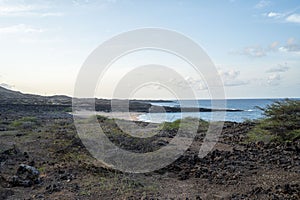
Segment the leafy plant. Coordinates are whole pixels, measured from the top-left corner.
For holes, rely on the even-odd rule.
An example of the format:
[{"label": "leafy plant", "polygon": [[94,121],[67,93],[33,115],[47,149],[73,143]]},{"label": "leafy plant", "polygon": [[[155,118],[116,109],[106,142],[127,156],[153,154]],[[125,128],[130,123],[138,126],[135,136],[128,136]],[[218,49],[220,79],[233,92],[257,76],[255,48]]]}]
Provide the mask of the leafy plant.
[{"label": "leafy plant", "polygon": [[37,118],[35,117],[24,117],[22,118],[14,121],[9,125],[13,128],[30,129],[31,129],[35,128],[38,123]]},{"label": "leafy plant", "polygon": [[188,118],[180,119],[176,120],[172,122],[166,122],[162,123],[161,128],[162,130],[167,131],[174,132],[178,131],[179,128],[182,128],[183,130],[188,129],[191,127],[192,127],[198,126],[198,132],[205,131],[206,131],[208,126],[208,122],[205,121],[201,119],[200,120],[196,118],[186,117]]},{"label": "leafy plant", "polygon": [[286,99],[282,101],[277,101],[263,109],[265,118],[259,121],[252,131],[248,135],[250,139],[257,140],[262,140],[266,139],[273,140],[281,142],[286,141],[291,141],[300,139],[300,100],[295,100]]}]

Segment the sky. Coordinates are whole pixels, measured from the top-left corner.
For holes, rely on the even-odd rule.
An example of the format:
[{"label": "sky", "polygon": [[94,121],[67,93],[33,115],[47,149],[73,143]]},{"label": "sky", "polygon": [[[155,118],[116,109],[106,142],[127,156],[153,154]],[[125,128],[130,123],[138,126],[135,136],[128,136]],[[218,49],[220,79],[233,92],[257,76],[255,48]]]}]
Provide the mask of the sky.
[{"label": "sky", "polygon": [[[226,98],[259,98],[300,97],[300,0],[279,0],[275,1],[263,0],[213,0],[209,1],[157,0],[73,0],[68,1],[54,0],[0,0],[0,86],[28,93],[47,95],[64,94],[72,96],[77,75],[82,65],[92,51],[105,41],[118,34],[131,30],[148,27],[158,27],[176,31],[192,39],[202,47],[215,65],[224,83]],[[188,64],[173,56],[160,52],[143,51],[134,53],[115,62],[102,80],[106,83],[98,87],[95,96],[111,99],[113,88],[128,71],[124,70],[136,66],[150,64],[167,64],[177,69],[188,69]],[[183,77],[196,90],[197,98],[209,98],[209,94],[203,78],[189,74],[187,70]],[[159,87],[146,87],[134,94],[134,98],[171,98],[166,90]],[[180,83],[173,80],[174,84],[180,87]]]}]

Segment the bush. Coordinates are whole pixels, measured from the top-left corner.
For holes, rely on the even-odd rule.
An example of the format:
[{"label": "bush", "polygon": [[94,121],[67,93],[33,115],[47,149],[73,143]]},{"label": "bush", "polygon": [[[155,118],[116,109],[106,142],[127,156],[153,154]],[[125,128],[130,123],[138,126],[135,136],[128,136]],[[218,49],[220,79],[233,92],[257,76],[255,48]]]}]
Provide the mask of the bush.
[{"label": "bush", "polygon": [[265,118],[259,121],[252,131],[250,132],[248,136],[254,138],[257,136],[256,140],[263,138],[270,138],[268,139],[282,142],[285,141],[291,141],[300,139],[300,100],[293,100],[287,99],[282,101],[277,101],[263,109]]},{"label": "bush", "polygon": [[32,129],[36,127],[37,123],[37,118],[35,117],[23,117],[23,118],[16,120],[11,123],[11,127],[13,128],[28,129]]},{"label": "bush", "polygon": [[178,131],[178,130],[180,126],[181,120],[177,119],[179,120],[177,120],[173,122],[165,122],[161,125],[161,129],[167,131]]},{"label": "bush", "polygon": [[97,115],[97,119],[99,122],[103,122],[109,119],[108,118],[108,117],[100,115]]},{"label": "bush", "polygon": [[206,131],[208,127],[208,122],[201,119],[200,120],[196,118],[186,117],[188,118],[180,119],[176,120],[172,122],[165,122],[161,124],[161,130],[172,132],[174,132],[178,131],[180,127],[184,130],[188,130],[191,127],[195,127],[195,125],[198,125],[198,132]]}]

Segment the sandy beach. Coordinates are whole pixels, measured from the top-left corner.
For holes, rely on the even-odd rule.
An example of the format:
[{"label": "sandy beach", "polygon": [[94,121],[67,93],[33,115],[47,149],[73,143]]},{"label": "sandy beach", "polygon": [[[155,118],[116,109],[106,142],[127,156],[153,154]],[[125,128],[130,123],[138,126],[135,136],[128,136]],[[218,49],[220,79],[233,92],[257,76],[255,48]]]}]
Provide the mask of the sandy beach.
[{"label": "sandy beach", "polygon": [[135,112],[128,112],[130,113],[126,112],[96,112],[97,115],[99,115],[107,117],[111,119],[119,119],[133,121],[140,121],[139,118],[139,116],[143,115],[143,113]]}]

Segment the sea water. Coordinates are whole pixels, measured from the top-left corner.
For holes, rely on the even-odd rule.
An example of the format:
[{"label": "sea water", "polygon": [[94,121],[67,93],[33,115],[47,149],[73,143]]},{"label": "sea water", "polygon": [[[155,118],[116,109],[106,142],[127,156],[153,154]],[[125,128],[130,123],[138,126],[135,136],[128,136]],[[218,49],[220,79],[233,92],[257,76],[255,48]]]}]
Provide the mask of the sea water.
[{"label": "sea water", "polygon": [[[263,117],[263,112],[261,109],[265,108],[276,101],[280,101],[284,99],[228,99],[225,101],[226,107],[220,108],[222,107],[214,107],[216,108],[236,110],[243,110],[236,112],[226,112],[222,111],[210,112],[200,112],[178,113],[148,113],[140,115],[139,118],[140,121],[157,123],[166,122],[170,122],[187,117],[199,118],[208,121],[218,121],[221,119],[215,116],[224,116],[224,121],[242,122],[246,120],[255,120]],[[149,102],[153,105],[159,106],[184,107],[195,107],[195,106],[203,108],[212,108],[212,100],[184,100],[178,101],[161,101]]]}]

